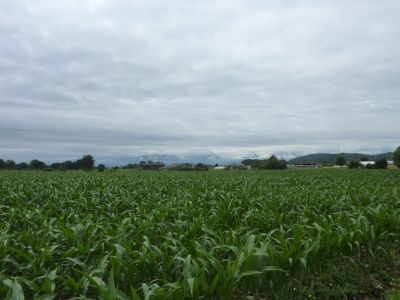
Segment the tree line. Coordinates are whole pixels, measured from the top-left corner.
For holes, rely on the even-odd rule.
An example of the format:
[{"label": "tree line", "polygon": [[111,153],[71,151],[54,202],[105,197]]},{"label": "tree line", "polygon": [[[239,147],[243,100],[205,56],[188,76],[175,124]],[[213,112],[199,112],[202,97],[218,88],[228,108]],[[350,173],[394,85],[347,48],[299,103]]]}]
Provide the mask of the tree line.
[{"label": "tree line", "polygon": [[[369,159],[367,156],[359,158],[361,159],[359,160],[353,160],[347,163],[345,157],[341,156],[337,156],[336,161],[336,165],[343,166],[347,164],[350,169],[362,168],[361,161],[369,161]],[[387,159],[386,158],[382,158],[374,161],[374,164],[367,164],[365,167],[368,169],[387,169],[388,165]],[[396,150],[393,155],[393,162],[399,169],[400,167],[400,145]]]},{"label": "tree line", "polygon": [[[46,163],[37,159],[33,159],[28,163],[25,162],[17,163],[13,160],[8,160],[0,159],[0,170],[82,170],[90,170],[94,169],[95,161],[93,157],[90,155],[85,155],[81,158],[73,161],[69,160],[62,162],[58,162],[47,165]],[[267,170],[287,169],[287,161],[278,159],[275,155],[271,155],[268,159],[246,159],[241,162],[242,167],[238,166],[231,166],[231,169],[239,169],[247,167],[251,167],[252,169]],[[368,161],[368,157],[363,157],[358,161],[353,161],[347,162],[345,157],[339,155],[336,159],[336,165],[343,166],[347,165],[350,168],[360,168],[361,164],[360,161]],[[133,169],[141,169],[146,164],[163,164],[162,162],[142,161],[138,164],[131,164],[121,167],[116,167],[114,168]],[[386,169],[388,165],[387,160],[384,158],[375,161],[375,164],[366,165],[366,168],[373,169]],[[400,168],[400,145],[393,154],[393,160],[395,165]],[[186,168],[184,170],[207,170],[210,166],[199,163],[190,169]],[[96,169],[103,172],[106,168],[104,164],[99,164]]]},{"label": "tree line", "polygon": [[287,167],[287,162],[284,160],[279,160],[275,155],[271,155],[270,158],[266,159],[246,159],[241,162],[242,164],[243,165],[251,167],[252,169],[267,170],[267,169],[271,170],[286,169]]},{"label": "tree line", "polygon": [[90,170],[94,168],[94,164],[95,162],[94,158],[90,155],[85,155],[81,158],[73,161],[67,160],[69,161],[59,162],[53,163],[48,165],[44,162],[37,159],[33,159],[28,163],[25,162],[17,163],[13,160],[8,160],[0,159],[0,169],[13,170],[29,170],[27,169],[36,170]]}]

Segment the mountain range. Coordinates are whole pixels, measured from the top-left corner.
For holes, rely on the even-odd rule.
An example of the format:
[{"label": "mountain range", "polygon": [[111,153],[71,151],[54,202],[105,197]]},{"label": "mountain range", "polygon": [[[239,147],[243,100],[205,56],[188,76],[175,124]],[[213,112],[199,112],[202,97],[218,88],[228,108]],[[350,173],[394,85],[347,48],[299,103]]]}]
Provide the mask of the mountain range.
[{"label": "mountain range", "polygon": [[354,153],[338,153],[340,154],[321,153],[311,154],[297,157],[288,161],[289,164],[298,163],[312,162],[321,163],[335,163],[337,156],[341,156],[345,157],[346,161],[353,161],[351,160],[357,161],[362,159],[360,158],[366,157],[372,161],[378,160],[384,158],[388,160],[392,160],[393,152],[386,152],[384,153],[370,155],[372,154]]},{"label": "mountain range", "polygon": [[102,157],[96,157],[96,163],[102,163],[109,167],[112,166],[123,166],[128,164],[132,164],[139,163],[143,161],[163,162],[164,164],[169,165],[175,163],[189,163],[194,164],[201,163],[209,165],[222,164],[220,165],[233,164],[239,164],[241,161],[241,159],[236,159],[224,157],[217,155],[213,154],[195,155],[188,155],[190,154],[182,155],[156,154],[152,155],[141,155],[137,156],[112,158]]},{"label": "mountain range", "polygon": [[[165,154],[143,155],[124,157],[96,157],[96,164],[103,163],[108,167],[139,163],[142,161],[162,162],[168,165],[175,163],[190,163],[192,164],[201,163],[209,165],[221,164],[219,165],[238,164],[244,159],[250,158],[253,159],[263,159],[268,157],[262,157],[259,155],[248,155],[242,158],[237,158],[225,157],[212,153],[207,154],[191,154],[177,155]],[[351,153],[341,153],[337,154],[327,153],[318,153],[295,157],[295,158],[288,160],[288,163],[302,163],[307,162],[326,163],[328,164],[335,163],[337,155],[344,156],[347,161],[355,160],[356,161],[364,157],[368,157],[369,160],[377,160],[385,157],[387,160],[391,160],[394,152],[385,152],[387,153],[375,154]],[[286,157],[282,153],[279,157]]]}]

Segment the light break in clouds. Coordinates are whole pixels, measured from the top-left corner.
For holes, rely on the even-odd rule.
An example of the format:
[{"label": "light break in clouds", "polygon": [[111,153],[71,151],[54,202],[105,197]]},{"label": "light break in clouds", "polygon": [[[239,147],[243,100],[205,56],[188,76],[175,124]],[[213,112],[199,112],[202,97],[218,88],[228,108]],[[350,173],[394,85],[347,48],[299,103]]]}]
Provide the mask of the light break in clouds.
[{"label": "light break in clouds", "polygon": [[0,157],[20,160],[36,158],[47,160],[76,158],[85,153],[106,156],[114,156],[155,153],[211,152],[235,156],[252,153],[334,151],[375,151],[391,150],[400,143],[400,2],[396,0],[321,1],[271,0],[188,1],[166,0],[127,1],[121,0],[38,0],[1,0],[0,5]]}]

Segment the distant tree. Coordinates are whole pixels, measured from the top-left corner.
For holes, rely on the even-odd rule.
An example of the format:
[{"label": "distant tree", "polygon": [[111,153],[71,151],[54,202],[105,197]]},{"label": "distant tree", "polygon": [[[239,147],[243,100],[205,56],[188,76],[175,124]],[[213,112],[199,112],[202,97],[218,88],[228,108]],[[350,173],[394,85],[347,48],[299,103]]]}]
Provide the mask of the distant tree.
[{"label": "distant tree", "polygon": [[382,158],[384,159],[377,160],[375,163],[374,168],[377,169],[387,169],[388,164],[386,158]]},{"label": "distant tree", "polygon": [[242,161],[241,164],[247,166],[252,166],[254,164],[254,160],[252,159],[246,159]]},{"label": "distant tree", "polygon": [[63,167],[63,163],[52,163],[50,166],[51,169],[62,169]]},{"label": "distant tree", "polygon": [[14,160],[6,160],[5,163],[5,169],[9,169],[10,170],[15,168],[16,164]]},{"label": "distant tree", "polygon": [[139,169],[140,167],[140,165],[138,164],[129,164],[124,168],[129,169]]},{"label": "distant tree", "polygon": [[351,169],[360,168],[361,166],[360,162],[356,161],[351,161],[349,164],[349,168]]},{"label": "distant tree", "polygon": [[142,165],[146,164],[146,161],[140,161],[140,165],[142,166]]},{"label": "distant tree", "polygon": [[369,157],[367,156],[362,156],[360,159],[360,161],[369,161]]},{"label": "distant tree", "polygon": [[0,159],[0,170],[5,168],[5,163],[4,159]]},{"label": "distant tree", "polygon": [[287,162],[284,160],[280,160],[279,163],[279,169],[287,169]]},{"label": "distant tree", "polygon": [[194,168],[196,169],[194,170],[208,170],[208,167],[202,163],[197,163]]},{"label": "distant tree", "polygon": [[71,161],[64,161],[66,162],[62,163],[64,169],[65,168],[67,170],[72,170],[77,168],[77,163],[75,163]]},{"label": "distant tree", "polygon": [[278,158],[275,155],[271,155],[269,159],[265,160],[264,164],[264,168],[267,169],[278,169],[279,167],[279,162]]},{"label": "distant tree", "polygon": [[340,166],[344,166],[346,164],[346,160],[344,156],[337,156],[336,159],[336,165]]},{"label": "distant tree", "polygon": [[332,162],[325,160],[324,161],[323,160],[321,164],[325,166],[333,165],[332,164]]},{"label": "distant tree", "polygon": [[393,158],[394,163],[399,169],[400,167],[400,145],[395,152],[394,151]]},{"label": "distant tree", "polygon": [[30,162],[30,168],[33,169],[42,169],[46,167],[46,164],[43,162],[39,160],[35,159]]},{"label": "distant tree", "polygon": [[16,164],[15,169],[20,170],[28,169],[29,167],[29,165],[27,163],[23,162]]},{"label": "distant tree", "polygon": [[88,170],[93,169],[94,165],[94,161],[95,162],[92,156],[90,155],[85,155],[81,158],[83,159],[78,160],[77,163],[78,168],[81,169]]},{"label": "distant tree", "polygon": [[282,160],[279,160],[275,155],[271,155],[269,159],[263,160],[258,160],[255,166],[260,169],[267,169],[272,170],[285,169],[287,168],[287,164],[286,161]]},{"label": "distant tree", "polygon": [[104,172],[104,171],[106,168],[104,164],[100,164],[97,166],[97,170],[100,172]]}]

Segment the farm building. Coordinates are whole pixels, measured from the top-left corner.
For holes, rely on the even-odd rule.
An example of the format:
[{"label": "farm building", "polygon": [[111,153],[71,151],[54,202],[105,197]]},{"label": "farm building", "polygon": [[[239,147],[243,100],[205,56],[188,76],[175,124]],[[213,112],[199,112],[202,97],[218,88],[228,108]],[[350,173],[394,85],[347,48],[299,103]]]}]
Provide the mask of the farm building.
[{"label": "farm building", "polygon": [[214,167],[214,170],[224,170],[227,168],[224,166],[218,166]]},{"label": "farm building", "polygon": [[363,167],[367,167],[369,165],[375,165],[375,161],[360,161],[360,165]]}]

